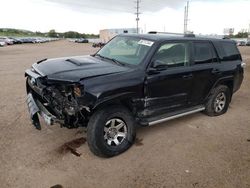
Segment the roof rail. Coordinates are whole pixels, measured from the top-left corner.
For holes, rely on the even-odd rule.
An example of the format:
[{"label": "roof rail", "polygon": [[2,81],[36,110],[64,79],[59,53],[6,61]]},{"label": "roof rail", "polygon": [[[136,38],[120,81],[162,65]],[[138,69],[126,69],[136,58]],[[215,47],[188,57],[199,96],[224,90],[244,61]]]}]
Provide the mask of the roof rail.
[{"label": "roof rail", "polygon": [[147,33],[150,34],[166,34],[164,35],[174,36],[172,37],[176,36],[191,37],[195,37],[195,35],[191,33],[185,33],[187,34],[182,33],[178,33],[166,32],[150,31],[150,32]]},{"label": "roof rail", "polygon": [[147,33],[150,34],[162,34],[167,35],[172,37],[176,37],[180,36],[185,37],[205,38],[218,39],[230,39],[230,37],[229,36],[221,35],[204,35],[200,34],[196,35],[192,33],[179,33],[165,32],[151,31]]},{"label": "roof rail", "polygon": [[224,35],[210,34],[212,35],[208,34],[206,35],[200,34],[196,35],[197,38],[203,38],[218,39],[232,39],[228,36]]}]

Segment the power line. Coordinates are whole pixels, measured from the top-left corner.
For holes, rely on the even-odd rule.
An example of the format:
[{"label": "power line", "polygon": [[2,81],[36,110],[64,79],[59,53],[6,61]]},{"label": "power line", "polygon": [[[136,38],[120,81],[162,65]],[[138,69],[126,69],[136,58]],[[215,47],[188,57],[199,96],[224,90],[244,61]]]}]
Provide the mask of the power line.
[{"label": "power line", "polygon": [[136,12],[135,11],[136,17],[136,22],[137,26],[136,27],[137,33],[139,33],[139,19],[140,21],[139,15],[141,14],[139,10],[140,10],[140,6],[141,0],[137,0],[135,1],[136,5],[136,8],[135,6]]}]

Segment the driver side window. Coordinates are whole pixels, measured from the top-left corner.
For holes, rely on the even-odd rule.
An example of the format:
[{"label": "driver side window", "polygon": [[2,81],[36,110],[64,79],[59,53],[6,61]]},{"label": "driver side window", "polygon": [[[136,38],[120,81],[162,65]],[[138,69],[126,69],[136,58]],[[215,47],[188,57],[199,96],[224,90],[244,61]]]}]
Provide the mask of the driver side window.
[{"label": "driver side window", "polygon": [[189,59],[189,49],[188,51],[189,46],[188,43],[165,43],[167,44],[163,44],[158,50],[154,56],[153,60],[155,63],[155,61],[162,66],[171,67],[179,67],[188,65]]}]

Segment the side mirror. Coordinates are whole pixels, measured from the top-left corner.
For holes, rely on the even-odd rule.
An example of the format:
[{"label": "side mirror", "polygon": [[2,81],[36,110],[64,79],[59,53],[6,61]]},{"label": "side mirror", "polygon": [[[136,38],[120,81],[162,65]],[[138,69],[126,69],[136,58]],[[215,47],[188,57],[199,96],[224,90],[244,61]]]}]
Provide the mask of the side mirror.
[{"label": "side mirror", "polygon": [[153,60],[151,67],[149,67],[148,72],[149,75],[157,74],[161,73],[159,72],[165,70],[169,67],[168,66],[164,64],[165,63],[159,60],[155,60],[154,62]]},{"label": "side mirror", "polygon": [[168,67],[165,63],[159,60],[155,60],[154,62],[153,60],[152,66],[154,69],[159,70],[166,70]]}]

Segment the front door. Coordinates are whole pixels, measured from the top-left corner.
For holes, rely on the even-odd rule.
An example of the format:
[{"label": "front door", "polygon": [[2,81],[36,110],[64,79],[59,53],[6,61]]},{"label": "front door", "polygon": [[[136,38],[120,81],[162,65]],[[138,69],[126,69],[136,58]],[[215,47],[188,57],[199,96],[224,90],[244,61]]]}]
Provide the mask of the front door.
[{"label": "front door", "polygon": [[192,71],[190,65],[190,46],[191,46],[189,42],[183,41],[185,42],[169,42],[162,44],[153,57],[152,62],[148,69],[147,74],[147,78],[145,86],[146,90],[145,110],[147,115],[150,116],[159,115],[185,107],[189,106],[189,102],[192,86],[193,76]]}]

